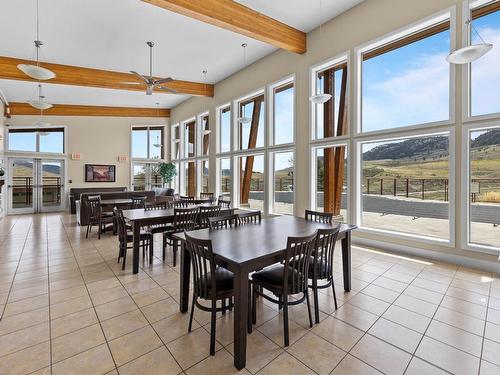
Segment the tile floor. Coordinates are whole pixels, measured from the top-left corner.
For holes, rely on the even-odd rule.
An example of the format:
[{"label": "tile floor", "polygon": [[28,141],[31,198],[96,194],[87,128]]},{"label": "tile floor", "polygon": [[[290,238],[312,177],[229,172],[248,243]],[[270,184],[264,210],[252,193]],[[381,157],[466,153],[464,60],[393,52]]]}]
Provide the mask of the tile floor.
[{"label": "tile floor", "polygon": [[[209,313],[196,311],[193,333],[187,334],[188,315],[178,311],[179,270],[171,267],[171,258],[162,264],[159,243],[153,266],[145,263],[138,275],[132,275],[129,260],[126,272],[116,263],[117,249],[116,238],[107,234],[99,241],[94,233],[86,240],[83,230],[75,224],[74,217],[66,214],[6,217],[0,223],[0,374],[228,374],[233,373],[232,318],[230,313],[220,317],[217,324],[217,354],[209,357]],[[309,329],[305,305],[292,306],[290,328],[291,346],[283,348],[281,315],[274,306],[259,301],[256,330],[248,337],[247,367],[242,373],[276,374],[285,373],[304,374],[500,374],[500,280],[486,273],[430,261],[411,259],[355,248],[353,252],[353,292],[343,293],[339,253],[336,259],[339,309],[335,312],[330,289],[323,290],[320,295],[321,323]]]}]

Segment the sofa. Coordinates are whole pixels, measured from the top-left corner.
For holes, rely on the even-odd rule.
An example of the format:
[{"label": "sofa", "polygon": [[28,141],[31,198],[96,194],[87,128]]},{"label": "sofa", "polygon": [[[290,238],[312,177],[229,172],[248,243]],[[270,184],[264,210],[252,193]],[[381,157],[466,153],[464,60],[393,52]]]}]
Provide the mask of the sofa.
[{"label": "sofa", "polygon": [[70,210],[71,214],[77,214],[76,205],[76,201],[79,201],[82,193],[94,193],[96,194],[112,192],[127,192],[127,187],[98,187],[94,188],[71,188],[69,193],[70,205]]}]

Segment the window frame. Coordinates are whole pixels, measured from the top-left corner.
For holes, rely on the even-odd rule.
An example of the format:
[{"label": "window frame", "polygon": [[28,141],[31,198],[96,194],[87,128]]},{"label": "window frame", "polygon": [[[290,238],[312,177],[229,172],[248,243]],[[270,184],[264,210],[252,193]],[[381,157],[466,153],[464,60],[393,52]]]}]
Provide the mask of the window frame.
[{"label": "window frame", "polygon": [[[132,125],[130,132],[130,159],[136,161],[147,161],[158,162],[166,160],[166,148],[165,137],[166,133],[164,124],[160,124],[156,125]],[[147,156],[146,158],[136,157],[133,156],[133,130],[145,129],[147,133],[147,143],[146,141]],[[151,145],[150,134],[150,130],[161,130],[161,145],[160,158],[150,158],[150,151]]]},{"label": "window frame", "polygon": [[456,49],[456,9],[454,5],[441,11],[419,20],[354,48],[355,61],[354,74],[354,89],[355,93],[354,98],[353,124],[355,124],[354,135],[356,137],[376,135],[385,135],[397,132],[406,131],[411,131],[417,129],[421,130],[441,126],[450,126],[455,124],[456,120],[455,112],[456,86],[455,76],[456,68],[454,64],[449,64],[449,115],[447,120],[401,126],[381,130],[367,131],[362,131],[362,76],[363,54],[373,50],[395,42],[413,34],[417,34],[433,26],[448,20],[450,24],[450,52]]},{"label": "window frame", "polygon": [[[287,147],[294,146],[296,142],[296,135],[297,131],[296,126],[297,122],[296,115],[297,98],[296,91],[296,74],[292,74],[286,77],[268,85],[267,86],[267,95],[264,99],[270,98],[267,103],[266,110],[267,121],[270,126],[266,126],[268,133],[267,135],[268,139],[267,146],[268,148],[279,147]],[[276,143],[275,133],[276,134],[275,100],[276,90],[284,87],[290,85],[293,89],[293,106],[292,121],[293,121],[292,128],[292,141],[284,143]],[[266,142],[264,142],[264,146],[266,146]]]},{"label": "window frame", "polygon": [[[210,120],[209,111],[207,111],[197,115],[196,127],[197,129],[197,135],[199,140],[197,143],[198,147],[197,148],[196,155],[201,158],[208,157],[210,153],[210,141],[211,137]],[[206,154],[203,150],[204,135],[208,135],[208,149]],[[206,134],[203,125],[204,118],[207,118],[208,124],[209,126],[208,133]]]},{"label": "window frame", "polygon": [[[180,124],[179,123],[171,125],[171,138],[170,158],[173,162],[174,160],[176,161],[181,159],[181,143]],[[178,146],[178,150],[179,152],[177,157],[174,157],[174,152],[176,143]],[[176,131],[177,129],[179,132],[179,138],[174,138]]]},{"label": "window frame", "polygon": [[[500,118],[500,111],[481,115],[472,115],[472,96],[471,67],[471,63],[470,63],[463,66],[462,71],[462,122],[465,124],[475,121],[492,120]],[[470,45],[470,37],[466,23],[469,20],[473,20],[473,15],[474,11],[488,6],[492,4],[497,4],[496,6],[500,8],[500,2],[496,3],[491,0],[477,0],[469,4],[466,0],[462,3],[462,25],[461,36],[462,34],[461,46],[465,47]],[[479,18],[484,15],[480,15]]]},{"label": "window frame", "polygon": [[[10,155],[32,155],[43,156],[45,155],[53,157],[67,156],[67,140],[68,142],[67,126],[63,125],[60,126],[53,125],[49,126],[46,126],[42,128],[38,127],[30,126],[5,126],[4,136],[5,148],[5,154]],[[40,151],[40,137],[43,137],[38,133],[45,131],[50,132],[51,129],[56,130],[62,129],[63,137],[63,153],[55,152],[44,152]],[[11,130],[14,134],[17,131],[22,131],[29,132],[31,129],[35,134],[35,151],[17,150],[10,150],[10,136]]]},{"label": "window frame", "polygon": [[462,128],[462,146],[461,151],[462,157],[461,170],[464,172],[461,180],[461,202],[460,206],[462,215],[461,216],[461,243],[463,249],[475,252],[485,253],[498,256],[500,251],[498,247],[480,244],[471,242],[470,199],[470,155],[471,157],[470,149],[470,134],[475,131],[487,130],[494,128],[500,128],[500,120],[481,123],[472,123],[464,124]]},{"label": "window frame", "polygon": [[[288,148],[284,147],[283,148],[273,148],[269,150],[268,163],[268,187],[267,192],[268,190],[269,214],[278,216],[279,215],[289,215],[287,214],[277,213],[274,211],[275,201],[275,180],[274,159],[276,154],[287,153],[292,153],[294,162],[292,172],[293,195],[293,209],[291,215],[295,215],[296,210],[295,206],[296,206],[296,151],[295,147]],[[265,190],[264,192],[265,196],[266,194]]]},{"label": "window frame", "polygon": [[[230,102],[221,105],[216,107],[216,130],[217,134],[216,141],[216,155],[226,155],[230,154],[233,150],[233,139],[232,135],[233,131],[232,127],[234,114],[232,107],[232,103]],[[229,150],[223,151],[221,150],[222,144],[221,140],[222,132],[222,112],[227,109],[230,111],[229,128]]]},{"label": "window frame", "polygon": [[[198,131],[197,132],[198,126],[198,115],[187,120],[181,122],[180,127],[180,135],[181,143],[180,156],[179,160],[191,159],[197,157]],[[186,150],[186,147],[189,142],[189,139],[186,139],[186,130],[188,124],[194,124],[194,140],[192,156],[189,156],[189,149]]]},{"label": "window frame", "polygon": [[[232,153],[239,153],[252,152],[265,149],[268,144],[268,96],[267,84],[266,87],[261,88],[251,93],[240,97],[232,101],[232,110],[233,128],[237,130],[232,132]],[[262,146],[249,149],[250,148],[242,148],[240,143],[241,129],[241,125],[238,120],[240,113],[241,105],[251,101],[251,99],[255,98],[263,95],[262,106],[261,110],[265,111],[263,116],[264,120],[263,129],[257,129],[264,132],[263,137],[264,142]]]}]

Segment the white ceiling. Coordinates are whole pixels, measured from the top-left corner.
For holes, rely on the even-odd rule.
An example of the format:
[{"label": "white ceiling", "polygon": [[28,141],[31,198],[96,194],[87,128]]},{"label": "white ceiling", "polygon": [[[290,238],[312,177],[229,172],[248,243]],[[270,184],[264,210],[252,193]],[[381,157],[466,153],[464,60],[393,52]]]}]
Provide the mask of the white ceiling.
[{"label": "white ceiling", "polygon": [[[135,70],[141,73],[148,73],[148,48],[144,42],[152,39],[156,44],[153,56],[153,73],[158,76],[202,82],[202,69],[208,69],[207,82],[216,83],[244,67],[241,43],[247,43],[247,65],[274,51],[274,47],[229,31],[156,7],[138,0],[40,0],[40,38],[44,43],[42,50],[42,60],[56,63],[119,71]],[[306,32],[357,4],[363,0],[323,0],[321,14],[319,10],[319,0],[238,0],[240,3]],[[149,97],[142,93],[60,85],[44,83],[46,98],[53,103],[153,107],[157,101],[164,107],[173,107],[190,96],[161,94]],[[34,60],[35,19],[35,0],[1,0],[0,13],[0,55]],[[26,101],[32,97],[35,90],[33,83],[0,80],[0,86],[9,101]]]}]

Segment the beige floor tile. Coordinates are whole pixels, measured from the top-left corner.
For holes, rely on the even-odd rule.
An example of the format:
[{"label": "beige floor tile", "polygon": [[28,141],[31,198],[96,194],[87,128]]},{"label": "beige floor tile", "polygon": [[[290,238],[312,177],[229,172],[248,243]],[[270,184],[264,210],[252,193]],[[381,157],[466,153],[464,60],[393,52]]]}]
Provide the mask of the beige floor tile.
[{"label": "beige floor tile", "polygon": [[52,339],[72,332],[92,325],[98,323],[97,316],[93,308],[89,308],[72,314],[66,315],[60,318],[51,321],[51,331]]},{"label": "beige floor tile", "polygon": [[383,318],[399,324],[418,332],[423,334],[427,328],[431,320],[430,318],[424,316],[398,306],[393,305],[383,314]]},{"label": "beige floor tile", "polygon": [[406,283],[401,282],[381,276],[381,277],[377,278],[372,284],[391,290],[395,292],[400,293],[409,285]]},{"label": "beige floor tile", "polygon": [[356,343],[363,336],[364,332],[342,321],[332,317],[328,317],[312,329],[312,332],[326,340],[334,344],[338,347],[348,352]]},{"label": "beige floor tile", "polygon": [[500,310],[497,310],[489,308],[488,311],[487,317],[487,321],[500,325]]},{"label": "beige floor tile", "polygon": [[[159,321],[153,324],[152,325],[155,330],[165,344],[176,339],[184,335],[188,332],[189,314],[184,314],[179,312],[165,319]],[[195,330],[201,326],[194,320],[193,321],[192,329]]]},{"label": "beige floor tile", "polygon": [[331,374],[334,375],[381,375],[382,373],[370,366],[356,358],[348,354],[333,371]]},{"label": "beige floor tile", "polygon": [[451,282],[438,282],[426,279],[419,276],[412,283],[412,285],[431,291],[436,292],[440,294],[444,294],[447,290],[450,283]]},{"label": "beige floor tile", "polygon": [[52,362],[55,363],[97,346],[105,342],[105,339],[99,324],[95,324],[56,338],[52,340]]},{"label": "beige floor tile", "polygon": [[49,340],[50,339],[49,326],[48,320],[37,325],[19,330],[2,336],[0,336],[0,356],[3,356]]},{"label": "beige floor tile", "polygon": [[307,375],[312,375],[315,373],[313,371],[298,360],[286,352],[284,352],[278,357],[260,371],[259,374],[266,375],[284,375],[292,373]]},{"label": "beige floor tile", "polygon": [[423,375],[421,374],[430,375],[445,375],[449,373],[435,366],[416,357],[413,357],[409,365],[405,375]]},{"label": "beige floor tile", "polygon": [[126,296],[117,300],[100,305],[95,307],[96,312],[101,322],[114,317],[122,314],[128,312],[135,310],[137,307],[133,300],[128,296]]},{"label": "beige floor tile", "polygon": [[45,307],[49,305],[49,299],[48,294],[38,296],[34,297],[25,299],[15,302],[6,304],[3,317],[6,317],[26,312],[38,309]]},{"label": "beige floor tile", "polygon": [[148,325],[148,321],[147,320],[139,309],[123,314],[107,320],[101,323],[101,325],[107,340],[109,341],[128,333]]},{"label": "beige floor tile", "polygon": [[91,298],[95,306],[101,305],[110,302],[115,301],[124,297],[128,297],[128,294],[124,287],[120,285],[113,288],[106,289],[102,291],[91,294]]},{"label": "beige floor tile", "polygon": [[159,301],[141,308],[142,311],[150,323],[153,323],[160,320],[168,317],[178,312],[179,312],[179,305],[171,298],[167,298],[167,299]]},{"label": "beige floor tile", "polygon": [[52,375],[70,375],[93,374],[103,374],[112,370],[115,368],[112,357],[106,344],[101,345],[57,363],[52,366]]},{"label": "beige floor tile", "polygon": [[310,332],[293,344],[287,351],[317,373],[320,374],[329,374],[344,357],[347,353],[318,336]]},{"label": "beige floor tile", "polygon": [[461,375],[469,375],[474,373],[478,373],[479,365],[479,359],[471,355],[447,345],[428,337],[424,337],[415,354],[417,356],[433,364],[454,374]]},{"label": "beige floor tile", "polygon": [[424,301],[428,302],[435,305],[439,305],[444,296],[445,295],[426,289],[422,288],[411,283],[403,293],[403,295],[407,295],[418,299]]},{"label": "beige floor tile", "polygon": [[403,351],[372,336],[367,334],[361,339],[351,351],[350,353],[360,359],[386,374],[403,374],[406,367],[410,361],[411,355]]},{"label": "beige floor tile", "polygon": [[72,298],[80,297],[88,295],[87,289],[84,285],[80,285],[75,287],[54,291],[50,293],[50,300],[51,304],[55,304],[69,300],[74,299]]},{"label": "beige floor tile", "polygon": [[412,354],[414,353],[422,337],[422,335],[416,332],[398,324],[392,322],[381,317],[370,329],[368,333],[395,346]]},{"label": "beige floor tile", "polygon": [[372,284],[367,287],[368,288],[363,289],[362,293],[376,298],[386,302],[389,303],[393,303],[395,299],[399,296],[399,292],[396,292],[392,290],[379,286]]},{"label": "beige floor tile", "polygon": [[162,346],[120,367],[119,370],[120,375],[129,375],[146,374],[151,375],[176,374],[183,372],[167,349],[163,346]]},{"label": "beige floor tile", "polygon": [[356,307],[349,304],[345,304],[336,311],[333,315],[334,317],[352,325],[353,326],[364,331],[368,330],[378,318],[378,316]]},{"label": "beige floor tile", "polygon": [[435,320],[433,320],[430,325],[426,333],[426,336],[430,337],[471,354],[479,357],[481,353],[482,337],[470,333],[460,329]]},{"label": "beige floor tile", "polygon": [[8,301],[9,302],[13,302],[22,300],[28,298],[34,297],[39,295],[43,295],[48,293],[48,284],[44,283],[41,285],[39,285],[27,288],[20,289],[16,290],[12,290],[9,296]]},{"label": "beige floor tile", "polygon": [[394,303],[394,305],[398,306],[417,313],[428,317],[432,318],[438,306],[434,304],[412,297],[408,295],[402,294]]},{"label": "beige floor tile", "polygon": [[483,359],[492,363],[498,366],[500,366],[500,343],[495,342],[487,339],[484,339],[484,344],[482,356]]},{"label": "beige floor tile", "polygon": [[51,306],[50,315],[52,319],[56,319],[63,316],[87,309],[92,307],[92,302],[88,296],[83,296],[63,302]]},{"label": "beige floor tile", "polygon": [[[254,330],[251,335],[247,335],[247,350],[246,367],[251,373],[255,374],[279,355],[283,352],[283,349],[258,331]],[[232,354],[234,354],[234,345],[231,344],[225,348]]]},{"label": "beige floor tile", "polygon": [[146,291],[158,287],[157,283],[151,279],[147,278],[139,280],[133,281],[124,285],[125,289],[131,294],[134,294]]},{"label": "beige floor tile", "polygon": [[497,366],[489,362],[483,360],[482,362],[481,360],[480,375],[496,375],[500,374],[500,366]]},{"label": "beige floor tile", "polygon": [[132,298],[140,308],[141,307],[160,301],[169,297],[168,293],[161,288],[157,287],[152,289],[131,295]]},{"label": "beige floor tile", "polygon": [[485,337],[493,341],[500,343],[500,326],[496,324],[489,322],[486,323]]},{"label": "beige floor tile", "polygon": [[[279,315],[257,328],[258,330],[279,345],[284,346],[283,314],[279,314]],[[296,323],[293,320],[289,319],[289,341],[290,345],[298,340],[308,332],[307,329]]]},{"label": "beige floor tile", "polygon": [[117,366],[120,366],[163,345],[161,341],[155,332],[149,325],[133,332],[127,334],[109,342],[109,346],[111,350]]},{"label": "beige floor tile", "polygon": [[485,321],[468,315],[460,313],[460,312],[443,307],[439,307],[434,317],[434,319],[444,323],[446,323],[455,327],[460,328],[471,333],[482,336],[483,334]]},{"label": "beige floor tile", "polygon": [[222,374],[226,375],[235,374],[250,375],[249,371],[245,369],[238,371],[234,366],[234,359],[232,355],[225,349],[221,349],[215,353],[215,356],[210,356],[187,370],[185,374],[192,375],[215,375]]},{"label": "beige floor tile", "polygon": [[[233,315],[234,314],[230,313],[223,316],[216,321],[216,339],[222,346],[226,346],[233,342],[234,336],[234,332],[233,330],[234,326]],[[211,327],[211,323],[207,323],[204,327],[206,331],[210,332]]]},{"label": "beige floor tile", "polygon": [[17,331],[21,329],[39,324],[45,322],[49,320],[49,310],[47,306],[43,308],[11,316],[6,317],[0,320],[0,336],[13,332]]},{"label": "beige floor tile", "polygon": [[457,311],[464,314],[472,316],[479,319],[486,319],[486,312],[487,308],[483,306],[468,302],[463,300],[448,296],[445,296],[441,304],[441,306]]},{"label": "beige floor tile", "polygon": [[6,356],[2,357],[0,361],[0,374],[27,374],[40,369],[44,368],[50,364],[50,342],[46,341],[37,345],[29,347]]}]

